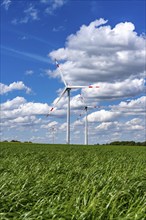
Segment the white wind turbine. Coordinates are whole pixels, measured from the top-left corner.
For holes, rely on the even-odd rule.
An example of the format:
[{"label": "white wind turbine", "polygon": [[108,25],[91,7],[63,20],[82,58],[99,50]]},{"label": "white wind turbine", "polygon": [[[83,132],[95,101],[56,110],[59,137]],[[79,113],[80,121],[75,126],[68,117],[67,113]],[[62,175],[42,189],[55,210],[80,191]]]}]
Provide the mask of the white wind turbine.
[{"label": "white wind turbine", "polygon": [[67,106],[67,129],[66,140],[67,144],[70,144],[70,93],[71,89],[75,89],[88,88],[99,88],[99,86],[91,86],[93,85],[87,86],[72,86],[66,83],[65,78],[64,80],[63,74],[58,63],[56,59],[55,60],[56,65],[59,70],[61,77],[62,80],[65,86],[65,87],[60,96],[54,104],[55,105],[51,108],[50,112],[52,112],[54,108],[60,100],[64,95],[67,92],[68,101]]},{"label": "white wind turbine", "polygon": [[[88,109],[91,108],[95,108],[98,106],[90,106],[86,105],[84,99],[82,95],[80,95],[80,98],[84,105],[83,109],[85,112],[85,145],[88,145]],[[83,116],[81,115],[83,114],[80,114],[77,120],[79,119],[79,117]]]}]

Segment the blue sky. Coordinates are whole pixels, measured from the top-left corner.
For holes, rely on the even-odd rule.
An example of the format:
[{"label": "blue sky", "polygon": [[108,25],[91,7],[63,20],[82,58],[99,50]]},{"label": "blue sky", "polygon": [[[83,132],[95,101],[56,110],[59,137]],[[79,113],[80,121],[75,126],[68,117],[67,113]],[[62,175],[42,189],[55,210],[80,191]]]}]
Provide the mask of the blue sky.
[{"label": "blue sky", "polygon": [[146,124],[145,119],[146,102],[145,89],[145,61],[146,57],[145,52],[146,4],[144,0],[136,1],[130,0],[114,1],[42,0],[26,0],[28,1],[1,0],[1,107],[1,139],[6,140],[17,139],[23,141],[29,140],[35,142],[43,142],[48,143],[52,141],[51,127],[56,126],[56,143],[65,143],[66,129],[66,96],[62,99],[51,117],[46,118],[45,116],[62,90],[64,86],[54,62],[55,57],[60,64],[65,79],[72,85],[88,85],[92,84],[101,86],[99,92],[95,89],[91,90],[85,89],[72,92],[71,109],[71,143],[84,143],[84,114],[78,121],[76,120],[84,105],[80,98],[80,92],[84,98],[86,105],[99,106],[101,108],[90,109],[88,118],[89,122],[89,142],[93,144],[98,142],[103,143],[118,140],[127,140],[144,141]]}]

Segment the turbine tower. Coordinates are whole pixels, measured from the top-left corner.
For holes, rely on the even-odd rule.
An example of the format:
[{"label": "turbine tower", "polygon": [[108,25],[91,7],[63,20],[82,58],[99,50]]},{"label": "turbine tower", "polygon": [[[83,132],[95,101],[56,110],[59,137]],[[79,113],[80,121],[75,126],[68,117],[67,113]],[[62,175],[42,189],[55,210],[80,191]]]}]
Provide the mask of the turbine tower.
[{"label": "turbine tower", "polygon": [[53,107],[51,108],[50,112],[52,112],[54,108],[60,100],[64,95],[66,92],[67,94],[68,99],[67,106],[67,126],[66,141],[67,144],[70,144],[70,93],[71,89],[75,89],[88,88],[99,88],[99,86],[91,86],[93,85],[87,86],[72,86],[68,84],[67,83],[64,78],[63,75],[62,70],[61,72],[60,66],[55,58],[55,61],[56,65],[59,70],[61,78],[65,86],[65,87],[57,101],[55,102]]}]

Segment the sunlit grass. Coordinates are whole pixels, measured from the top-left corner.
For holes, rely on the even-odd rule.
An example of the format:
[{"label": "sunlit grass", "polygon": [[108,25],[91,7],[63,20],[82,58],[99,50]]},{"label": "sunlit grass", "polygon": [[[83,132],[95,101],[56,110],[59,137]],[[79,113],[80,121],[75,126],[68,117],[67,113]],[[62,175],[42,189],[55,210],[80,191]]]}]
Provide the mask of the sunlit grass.
[{"label": "sunlit grass", "polygon": [[10,219],[21,220],[26,219],[31,220],[50,219],[61,220],[65,219],[82,220],[114,220],[142,220],[146,219],[146,211],[145,207],[146,199],[146,180],[145,176],[146,154],[146,148],[137,146],[133,147],[119,146],[76,146],[27,144],[15,143],[1,143],[0,152],[0,219],[3,220]]}]

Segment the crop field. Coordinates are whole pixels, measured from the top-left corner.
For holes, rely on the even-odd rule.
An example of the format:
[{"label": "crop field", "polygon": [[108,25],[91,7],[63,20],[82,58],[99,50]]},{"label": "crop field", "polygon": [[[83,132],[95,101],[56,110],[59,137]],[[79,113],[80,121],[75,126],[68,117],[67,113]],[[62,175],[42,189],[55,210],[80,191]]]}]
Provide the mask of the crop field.
[{"label": "crop field", "polygon": [[48,220],[52,219],[59,220],[146,220],[146,213],[146,147],[142,146],[103,146],[51,145],[20,143],[1,143],[0,150],[0,220],[6,220],[10,219],[19,220]]}]

